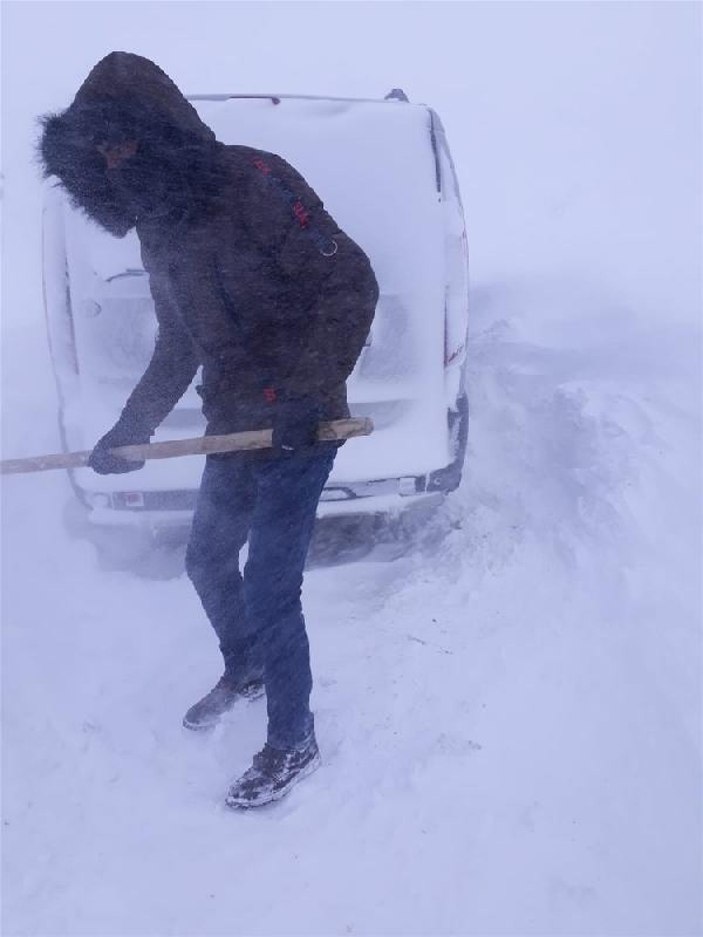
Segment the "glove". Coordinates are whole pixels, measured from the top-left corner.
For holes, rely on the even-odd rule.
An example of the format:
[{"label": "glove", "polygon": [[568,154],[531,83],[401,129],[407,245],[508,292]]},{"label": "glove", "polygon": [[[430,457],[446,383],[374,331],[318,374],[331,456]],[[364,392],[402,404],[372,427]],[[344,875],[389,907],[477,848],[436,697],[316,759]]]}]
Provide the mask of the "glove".
[{"label": "glove", "polygon": [[301,398],[284,400],[277,404],[274,419],[272,439],[272,448],[277,455],[290,456],[297,452],[303,451],[311,448],[316,444],[317,440],[320,416],[320,404],[310,396]]},{"label": "glove", "polygon": [[151,437],[152,431],[137,420],[127,418],[123,415],[111,430],[102,437],[95,446],[88,460],[88,465],[97,473],[102,475],[127,473],[138,470],[144,466],[144,460],[136,461],[128,460],[112,454],[109,450],[119,446],[148,443]]}]

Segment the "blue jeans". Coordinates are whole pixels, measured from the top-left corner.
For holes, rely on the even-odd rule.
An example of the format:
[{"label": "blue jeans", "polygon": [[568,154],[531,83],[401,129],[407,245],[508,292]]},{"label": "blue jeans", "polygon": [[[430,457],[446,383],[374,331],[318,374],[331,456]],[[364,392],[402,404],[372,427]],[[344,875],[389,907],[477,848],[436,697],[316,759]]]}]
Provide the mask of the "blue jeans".
[{"label": "blue jeans", "polygon": [[[304,566],[314,526],[317,504],[332,467],[338,446],[335,442],[316,445],[314,453],[272,458],[245,452],[207,458],[186,555],[186,569],[220,642],[227,677],[236,682],[263,676],[267,695],[269,744],[280,749],[302,748],[313,731],[313,718],[308,705],[312,684],[308,642],[300,598]],[[248,538],[249,554],[242,576],[239,567],[239,552]]]}]

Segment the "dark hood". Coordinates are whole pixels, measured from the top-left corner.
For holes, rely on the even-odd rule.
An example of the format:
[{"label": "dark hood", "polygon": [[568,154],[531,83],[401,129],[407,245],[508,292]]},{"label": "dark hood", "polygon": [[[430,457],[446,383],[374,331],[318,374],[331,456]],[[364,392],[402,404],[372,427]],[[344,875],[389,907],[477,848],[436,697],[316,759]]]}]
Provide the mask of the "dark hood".
[{"label": "dark hood", "polygon": [[[178,216],[204,210],[218,189],[220,144],[170,78],[150,60],[128,52],[112,52],[95,65],[66,110],[40,118],[42,129],[38,147],[38,157],[45,177],[56,176],[71,198],[72,202],[112,234],[123,237],[142,216]],[[95,149],[99,143],[117,143],[131,139],[137,139],[137,153],[118,168],[108,171],[103,156]]]}]

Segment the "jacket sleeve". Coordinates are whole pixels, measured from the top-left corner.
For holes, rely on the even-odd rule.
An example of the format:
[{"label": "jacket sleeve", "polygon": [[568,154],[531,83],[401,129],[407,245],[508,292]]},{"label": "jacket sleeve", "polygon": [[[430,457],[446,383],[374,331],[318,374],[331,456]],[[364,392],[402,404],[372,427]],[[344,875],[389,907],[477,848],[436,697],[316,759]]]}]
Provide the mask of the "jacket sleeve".
[{"label": "jacket sleeve", "polygon": [[289,375],[283,390],[284,396],[292,398],[313,395],[344,383],[353,370],[370,330],[378,298],[378,285],[369,260],[361,248],[338,227],[316,194],[299,174],[280,157],[266,153],[262,159],[253,158],[248,203],[249,229],[259,248],[270,256],[284,276],[294,285],[293,295],[300,295],[306,306],[306,341],[299,359]]},{"label": "jacket sleeve", "polygon": [[171,411],[192,382],[199,365],[198,358],[191,339],[180,319],[179,313],[169,295],[166,285],[161,278],[151,273],[149,283],[158,323],[158,329],[153,354],[143,375],[129,397],[122,413],[122,419],[133,421],[146,426],[152,433]]}]

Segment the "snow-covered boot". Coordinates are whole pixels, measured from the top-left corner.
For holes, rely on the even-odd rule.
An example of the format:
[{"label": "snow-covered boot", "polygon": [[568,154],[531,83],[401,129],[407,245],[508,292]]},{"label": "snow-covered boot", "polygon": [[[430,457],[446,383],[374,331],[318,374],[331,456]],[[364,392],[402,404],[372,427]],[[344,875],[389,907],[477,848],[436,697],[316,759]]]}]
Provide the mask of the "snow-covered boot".
[{"label": "snow-covered boot", "polygon": [[313,734],[303,750],[281,750],[273,748],[267,743],[261,752],[254,756],[252,766],[230,788],[225,800],[227,806],[233,808],[249,808],[263,805],[282,798],[294,785],[317,769],[321,762],[318,747]]},{"label": "snow-covered boot", "polygon": [[264,694],[264,684],[261,678],[248,679],[243,681],[234,682],[224,674],[215,686],[200,700],[188,710],[183,719],[183,726],[192,730],[198,730],[211,728],[217,724],[222,715],[229,711],[239,699],[255,700]]}]

